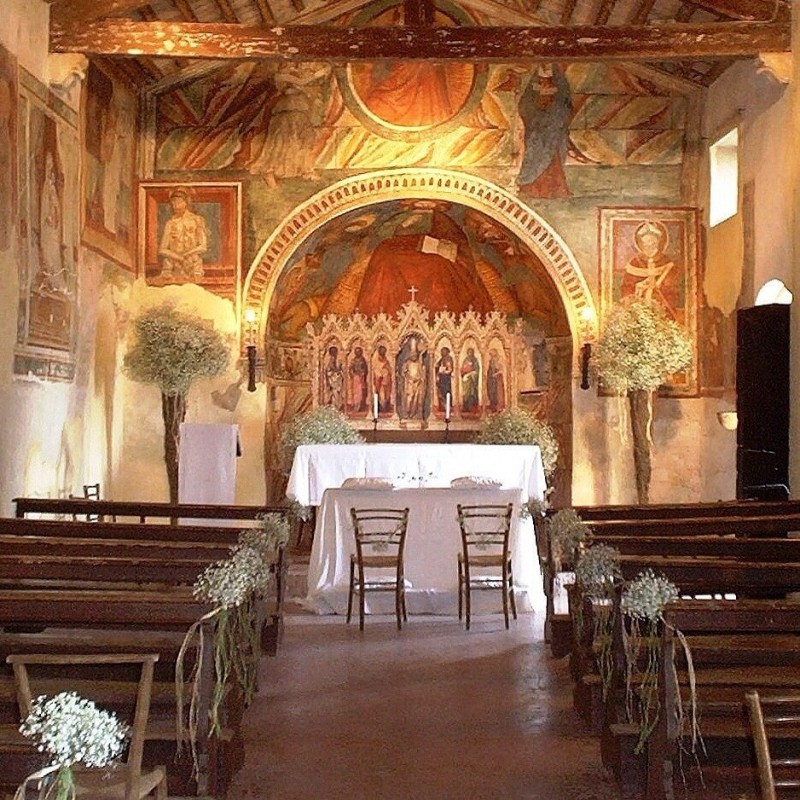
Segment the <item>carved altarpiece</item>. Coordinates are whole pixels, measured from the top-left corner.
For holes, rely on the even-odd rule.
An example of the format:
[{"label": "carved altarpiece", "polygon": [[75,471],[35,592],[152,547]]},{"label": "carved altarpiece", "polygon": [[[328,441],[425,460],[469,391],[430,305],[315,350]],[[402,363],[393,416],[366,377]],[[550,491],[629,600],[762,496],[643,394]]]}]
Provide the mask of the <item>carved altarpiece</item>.
[{"label": "carved altarpiece", "polygon": [[394,318],[383,313],[370,317],[358,314],[347,317],[326,314],[318,326],[308,325],[306,344],[312,376],[312,406],[331,405],[341,410],[357,427],[371,427],[376,413],[382,428],[415,429],[445,428],[449,402],[450,427],[454,429],[476,429],[484,416],[516,404],[522,375],[530,361],[522,335],[522,321],[509,322],[504,312],[492,312],[484,316],[470,310],[458,316],[448,311],[432,312],[414,300],[405,304]]}]

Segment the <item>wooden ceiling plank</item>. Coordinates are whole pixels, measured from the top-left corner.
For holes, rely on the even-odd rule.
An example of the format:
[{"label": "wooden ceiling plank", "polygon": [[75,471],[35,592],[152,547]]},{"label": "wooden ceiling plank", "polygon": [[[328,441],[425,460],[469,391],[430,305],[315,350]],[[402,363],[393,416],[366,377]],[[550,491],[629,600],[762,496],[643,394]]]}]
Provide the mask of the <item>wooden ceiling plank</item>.
[{"label": "wooden ceiling plank", "polygon": [[61,25],[79,24],[89,22],[106,17],[118,16],[136,11],[149,4],[150,0],[94,0],[69,0],[69,2],[54,3],[51,7],[51,21]]},{"label": "wooden ceiling plank", "polygon": [[396,28],[389,37],[385,29],[312,26],[290,26],[267,29],[235,25],[194,23],[136,22],[129,20],[105,20],[67,28],[51,26],[50,50],[54,52],[80,52],[93,55],[148,56],[235,59],[268,58],[283,60],[326,60],[338,62],[385,59],[468,60],[495,62],[509,62],[547,59],[551,61],[663,60],[667,61],[754,56],[761,52],[788,52],[791,48],[791,27],[788,22],[750,23],[737,22],[681,25],[671,24],[605,27],[601,26],[479,27]]},{"label": "wooden ceiling plank", "polygon": [[577,0],[565,0],[560,19],[561,25],[566,27],[571,22],[573,13],[577,4]]},{"label": "wooden ceiling plank", "polygon": [[494,22],[498,24],[513,25],[537,24],[541,21],[534,15],[540,4],[539,0],[532,6],[532,10],[525,12],[515,9],[497,0],[464,0],[463,5],[466,9],[485,15]]},{"label": "wooden ceiling plank", "polygon": [[644,25],[646,22],[655,4],[655,0],[644,0],[639,6],[634,16],[631,20],[631,24],[636,25]]},{"label": "wooden ceiling plank", "polygon": [[227,23],[237,24],[239,21],[229,0],[214,0],[214,4],[219,8],[223,21]]},{"label": "wooden ceiling plank", "polygon": [[262,20],[266,26],[270,26],[275,25],[277,21],[267,1],[268,0],[254,0]]},{"label": "wooden ceiling plank", "polygon": [[790,6],[780,0],[691,0],[692,4],[707,11],[736,20],[759,21],[769,21],[775,19],[788,19],[790,15]]},{"label": "wooden ceiling plank", "polygon": [[683,3],[678,9],[675,15],[675,21],[681,23],[688,23],[697,9],[693,4],[687,3]]},{"label": "wooden ceiling plank", "polygon": [[334,2],[327,3],[322,7],[311,9],[299,15],[292,20],[292,24],[319,25],[334,21],[344,15],[358,11],[371,4],[372,0],[334,0]]},{"label": "wooden ceiling plank", "polygon": [[600,25],[604,25],[607,23],[615,4],[615,0],[602,0],[593,24]]},{"label": "wooden ceiling plank", "polygon": [[193,9],[187,0],[172,0],[174,5],[181,16],[185,21],[192,22],[198,22],[199,20]]}]

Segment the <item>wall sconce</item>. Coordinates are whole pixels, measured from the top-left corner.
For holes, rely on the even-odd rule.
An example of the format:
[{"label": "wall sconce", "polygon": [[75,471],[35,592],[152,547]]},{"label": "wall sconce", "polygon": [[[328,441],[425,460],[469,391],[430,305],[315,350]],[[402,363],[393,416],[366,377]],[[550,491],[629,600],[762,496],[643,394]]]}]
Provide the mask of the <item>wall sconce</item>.
[{"label": "wall sconce", "polygon": [[738,415],[736,411],[721,411],[716,413],[719,423],[725,430],[732,431],[736,430],[738,426]]},{"label": "wall sconce", "polygon": [[248,377],[247,390],[250,392],[256,392],[256,378],[257,356],[256,344],[257,322],[257,313],[253,308],[248,308],[245,312],[246,334],[246,349],[248,372]]},{"label": "wall sconce", "polygon": [[592,348],[591,343],[586,342],[582,345],[580,359],[581,379],[580,388],[587,391],[590,387],[589,370]]}]

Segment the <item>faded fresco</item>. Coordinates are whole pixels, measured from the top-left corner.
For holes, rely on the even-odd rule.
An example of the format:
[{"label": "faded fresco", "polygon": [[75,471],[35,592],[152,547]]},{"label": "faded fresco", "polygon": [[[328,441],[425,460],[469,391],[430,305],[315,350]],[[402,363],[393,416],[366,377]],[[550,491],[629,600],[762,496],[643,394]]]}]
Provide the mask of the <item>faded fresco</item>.
[{"label": "faded fresco", "polygon": [[194,283],[225,298],[238,301],[241,265],[241,185],[235,182],[191,183],[141,182],[140,187],[140,248],[139,271],[150,285],[160,285]]},{"label": "faded fresco", "polygon": [[79,234],[79,208],[64,199],[78,196],[79,158],[76,115],[45,87],[25,72],[21,72],[19,141],[20,169],[19,215],[20,291],[15,372],[53,379],[72,379],[75,370],[71,358],[74,342],[76,299],[76,257]]},{"label": "faded fresco", "polygon": [[135,177],[135,156],[137,136],[137,102],[135,94],[110,77],[90,61],[86,79],[83,112],[84,166],[83,171],[83,239],[85,244],[129,269],[133,269],[136,242],[134,185]]},{"label": "faded fresco", "polygon": [[17,136],[18,114],[18,73],[16,57],[0,45],[0,250],[7,250],[12,243],[16,216],[14,212],[17,189]]},{"label": "faded fresco", "polygon": [[[273,187],[288,181],[302,188],[304,182],[324,180],[326,172],[417,166],[502,171],[500,182],[524,198],[558,198],[592,194],[592,168],[624,165],[674,167],[683,163],[686,99],[611,65],[477,65],[469,63],[387,62],[332,66],[319,63],[283,64],[260,62],[225,66],[196,82],[162,93],[157,100],[155,169],[164,173],[224,170],[243,171]],[[380,24],[397,9],[364,20],[363,24]],[[458,17],[440,13],[442,24],[454,24]]]},{"label": "faded fresco", "polygon": [[529,330],[548,336],[570,333],[565,312],[556,288],[539,259],[512,234],[484,213],[454,203],[432,200],[398,200],[377,204],[342,216],[321,227],[301,245],[284,269],[274,292],[269,315],[270,337],[285,342],[302,340],[307,323],[314,323],[328,313],[343,316],[359,313],[370,316],[383,312],[393,316],[412,298],[433,312],[446,310],[458,314],[471,310],[484,314],[494,309],[522,319]]}]

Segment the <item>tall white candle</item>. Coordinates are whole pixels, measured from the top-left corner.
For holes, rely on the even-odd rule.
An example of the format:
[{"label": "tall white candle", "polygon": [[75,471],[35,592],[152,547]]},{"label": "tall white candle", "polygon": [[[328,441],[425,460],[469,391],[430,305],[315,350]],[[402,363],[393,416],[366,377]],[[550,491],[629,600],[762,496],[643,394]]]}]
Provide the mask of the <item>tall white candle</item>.
[{"label": "tall white candle", "polygon": [[446,394],[445,411],[445,419],[448,420],[450,419],[451,403],[451,395],[449,392]]},{"label": "tall white candle", "polygon": [[373,395],[373,419],[377,420],[379,415],[378,397],[378,393],[376,391]]}]

